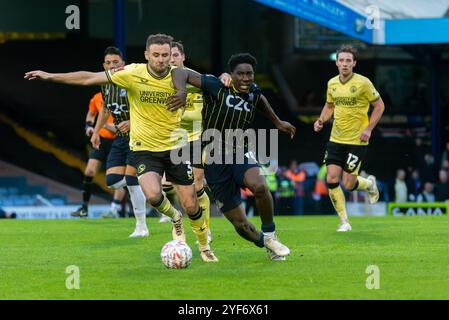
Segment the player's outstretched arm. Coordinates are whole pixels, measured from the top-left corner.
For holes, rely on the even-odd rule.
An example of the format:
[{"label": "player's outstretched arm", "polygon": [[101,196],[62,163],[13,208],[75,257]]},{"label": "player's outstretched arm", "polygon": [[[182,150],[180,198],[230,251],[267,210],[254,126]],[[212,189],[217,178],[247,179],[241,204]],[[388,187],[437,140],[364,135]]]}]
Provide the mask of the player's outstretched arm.
[{"label": "player's outstretched arm", "polygon": [[370,138],[372,131],[375,127],[381,118],[385,109],[385,105],[380,97],[375,101],[370,104],[373,106],[373,110],[370,118],[369,121],[368,127],[363,131],[360,137],[360,140],[364,142],[368,141]]},{"label": "player's outstretched arm", "polygon": [[49,73],[39,70],[32,71],[26,72],[24,78],[28,80],[38,80],[47,81],[66,84],[73,85],[79,85],[86,86],[107,84],[109,82],[106,75],[105,71],[99,72],[91,72],[83,71],[64,73]]},{"label": "player's outstretched arm", "polygon": [[330,119],[333,114],[334,110],[334,104],[326,102],[323,108],[319,118],[315,121],[314,126],[314,131],[317,132],[321,131],[323,127],[324,123],[325,123]]},{"label": "player's outstretched arm", "polygon": [[201,88],[202,85],[201,78],[202,75],[196,71],[195,71],[191,69],[183,69],[186,71],[187,75],[187,82],[191,85],[198,88]]},{"label": "player's outstretched arm", "polygon": [[274,124],[277,129],[290,135],[290,136],[292,140],[296,132],[296,128],[291,124],[289,122],[280,120],[279,118],[272,108],[270,104],[264,95],[261,95],[260,100],[257,106],[258,109]]}]

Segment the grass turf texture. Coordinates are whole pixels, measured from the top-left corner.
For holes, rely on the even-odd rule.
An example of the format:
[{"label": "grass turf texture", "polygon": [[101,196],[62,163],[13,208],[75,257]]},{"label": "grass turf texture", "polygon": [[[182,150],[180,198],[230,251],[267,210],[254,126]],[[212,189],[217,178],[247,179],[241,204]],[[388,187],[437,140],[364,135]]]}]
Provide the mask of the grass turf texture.
[{"label": "grass turf texture", "polygon": [[[316,217],[276,217],[278,234],[283,242],[288,245],[292,253],[286,261],[269,261],[266,252],[239,237],[225,218],[213,218],[211,223],[214,239],[213,248],[220,261],[216,263],[203,263],[194,244],[195,240],[186,220],[184,221],[188,242],[193,250],[193,262],[187,269],[177,270],[165,269],[159,257],[161,247],[171,239],[171,224],[159,224],[156,218],[147,219],[151,237],[143,239],[128,239],[134,227],[134,219],[97,220],[0,220],[0,299],[225,299],[449,299],[449,246],[448,242],[449,218],[445,216],[351,218],[353,231],[346,233],[335,232],[338,220],[335,216]],[[66,289],[66,268],[69,264],[80,267],[80,290]],[[377,265],[380,270],[380,290],[368,290],[365,285],[368,275],[365,271],[368,265]],[[256,217],[251,220],[259,227],[261,221]]]}]

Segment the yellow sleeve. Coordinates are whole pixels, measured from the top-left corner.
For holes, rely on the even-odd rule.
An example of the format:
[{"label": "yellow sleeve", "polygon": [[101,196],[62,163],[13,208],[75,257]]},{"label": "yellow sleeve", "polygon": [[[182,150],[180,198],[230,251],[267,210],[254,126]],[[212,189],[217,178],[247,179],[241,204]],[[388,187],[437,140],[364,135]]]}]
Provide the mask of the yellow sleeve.
[{"label": "yellow sleeve", "polygon": [[193,86],[189,84],[186,84],[186,87],[187,93],[199,93],[201,92],[201,88],[198,88]]},{"label": "yellow sleeve", "polygon": [[192,107],[185,110],[182,117],[182,120],[189,121],[201,121],[202,117],[203,99],[203,98],[202,94],[189,94],[188,99],[190,102]]},{"label": "yellow sleeve", "polygon": [[331,92],[330,85],[328,82],[327,89],[327,95],[326,102],[330,104],[333,104],[334,103],[333,98]]},{"label": "yellow sleeve", "polygon": [[202,117],[202,113],[200,109],[195,109],[193,110],[185,110],[182,116],[182,119],[186,121],[201,121]]},{"label": "yellow sleeve", "polygon": [[114,84],[121,88],[128,89],[130,89],[132,85],[131,77],[132,73],[136,66],[136,64],[131,64],[124,67],[123,67],[106,71],[106,75],[107,75],[109,81]]},{"label": "yellow sleeve", "polygon": [[364,95],[369,102],[371,103],[379,99],[380,97],[380,95],[370,80],[367,80],[364,84],[364,89],[363,87],[364,93]]}]

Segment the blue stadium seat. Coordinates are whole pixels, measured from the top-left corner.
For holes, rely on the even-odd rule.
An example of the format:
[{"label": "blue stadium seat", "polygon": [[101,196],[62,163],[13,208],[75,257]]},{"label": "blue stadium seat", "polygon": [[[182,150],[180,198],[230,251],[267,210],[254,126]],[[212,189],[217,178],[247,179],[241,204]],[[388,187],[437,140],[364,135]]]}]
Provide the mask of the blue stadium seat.
[{"label": "blue stadium seat", "polygon": [[48,199],[51,204],[56,205],[63,205],[67,204],[66,196],[62,194],[49,194],[48,189],[46,185],[28,185],[26,177],[18,176],[20,177],[0,177],[0,206],[29,206],[42,204],[36,197],[38,195],[42,196],[43,198]]}]

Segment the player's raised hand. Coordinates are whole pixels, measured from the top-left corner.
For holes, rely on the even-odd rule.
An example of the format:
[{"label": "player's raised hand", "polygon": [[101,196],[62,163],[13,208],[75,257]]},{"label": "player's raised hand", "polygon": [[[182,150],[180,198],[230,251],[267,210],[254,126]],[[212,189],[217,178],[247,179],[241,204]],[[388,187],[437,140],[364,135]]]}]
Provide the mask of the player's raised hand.
[{"label": "player's raised hand", "polygon": [[321,119],[317,119],[314,124],[314,131],[317,132],[321,131],[323,127],[323,121]]},{"label": "player's raised hand", "polygon": [[175,111],[181,108],[184,108],[186,104],[186,100],[187,94],[185,91],[179,91],[174,94],[168,97],[166,105],[168,106],[168,110],[171,111]]},{"label": "player's raised hand", "polygon": [[230,87],[232,82],[232,79],[230,74],[226,73],[222,73],[219,78],[225,87]]},{"label": "player's raised hand", "polygon": [[91,140],[92,147],[98,150],[100,145],[100,137],[98,133],[94,132],[91,137],[90,142]]},{"label": "player's raised hand", "polygon": [[29,80],[42,80],[44,81],[49,80],[51,74],[40,70],[35,70],[37,71],[30,71],[25,73],[24,79]]},{"label": "player's raised hand", "polygon": [[296,132],[296,128],[293,125],[286,121],[281,121],[276,125],[277,129],[290,135],[290,136],[292,140]]},{"label": "player's raised hand", "polygon": [[120,122],[117,126],[118,130],[122,133],[124,133],[128,132],[130,128],[130,124],[129,120],[124,121]]},{"label": "player's raised hand", "polygon": [[361,133],[360,138],[360,139],[362,142],[366,142],[370,140],[368,139],[370,139],[372,130],[368,128],[367,128]]}]

